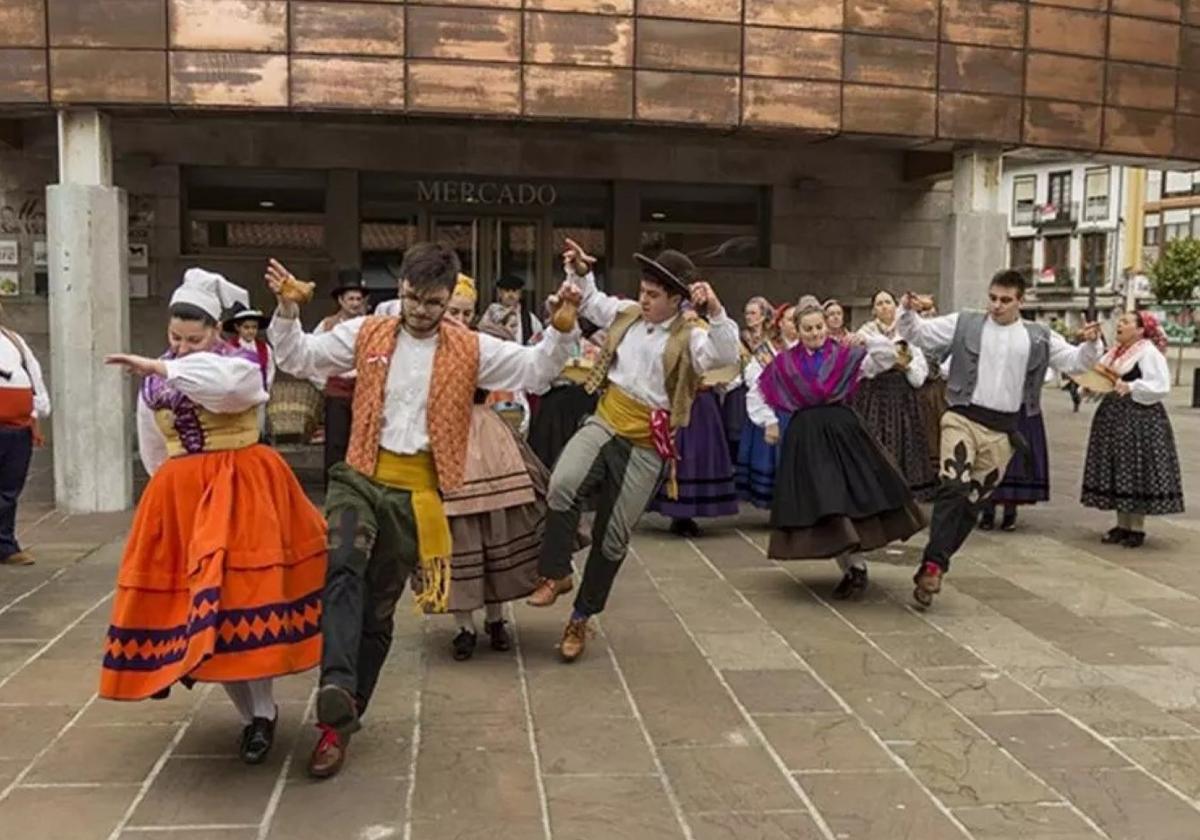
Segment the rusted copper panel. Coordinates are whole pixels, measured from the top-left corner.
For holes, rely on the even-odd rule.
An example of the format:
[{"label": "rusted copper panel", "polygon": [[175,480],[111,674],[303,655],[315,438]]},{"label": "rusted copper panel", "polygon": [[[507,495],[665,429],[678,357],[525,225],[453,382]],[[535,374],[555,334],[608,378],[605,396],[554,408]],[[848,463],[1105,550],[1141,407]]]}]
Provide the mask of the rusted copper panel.
[{"label": "rusted copper panel", "polygon": [[609,15],[632,15],[634,11],[634,0],[526,0],[525,5],[526,10],[536,10],[578,12]]},{"label": "rusted copper panel", "polygon": [[1180,71],[1179,82],[1177,108],[1180,113],[1196,115],[1200,115],[1200,71]]},{"label": "rusted copper panel", "polygon": [[938,0],[846,0],[845,23],[846,30],[861,31],[917,38],[936,39],[938,28]]},{"label": "rusted copper panel", "polygon": [[1176,99],[1177,73],[1175,69],[1109,62],[1106,102],[1111,105],[1168,111],[1174,110]]},{"label": "rusted copper panel", "polygon": [[520,61],[521,15],[517,12],[480,9],[412,6],[408,11],[408,54],[410,58],[435,58],[487,62],[516,62]]},{"label": "rusted copper panel", "polygon": [[1157,18],[1173,22],[1179,22],[1183,13],[1181,0],[1112,0],[1111,11],[1125,15],[1152,18]]},{"label": "rusted copper panel", "polygon": [[1023,141],[1035,145],[1073,149],[1091,149],[1100,147],[1101,107],[1070,102],[1057,102],[1045,100],[1026,100]]},{"label": "rusted copper panel", "polygon": [[843,38],[842,34],[778,28],[747,27],[745,33],[744,70],[747,75],[832,80],[840,79],[842,74]]},{"label": "rusted copper panel", "polygon": [[292,106],[300,108],[311,107],[315,108],[378,111],[402,111],[406,104],[406,82],[405,63],[403,59],[382,57],[298,55],[292,58],[290,81]]},{"label": "rusted copper panel", "polygon": [[935,86],[937,75],[937,44],[932,42],[900,38],[847,34],[845,38],[844,76],[847,81],[897,86],[931,88]]},{"label": "rusted copper panel", "polygon": [[46,45],[46,31],[45,0],[0,0],[0,47],[41,47]]},{"label": "rusted copper panel", "polygon": [[1112,60],[1117,60],[1149,63],[1172,67],[1178,66],[1180,49],[1181,29],[1178,24],[1116,16],[1112,16],[1110,20],[1108,57]]},{"label": "rusted copper panel", "polygon": [[742,0],[640,0],[637,11],[641,15],[648,16],[727,22],[736,23],[740,21],[742,10]]},{"label": "rusted copper panel", "polygon": [[[458,6],[481,7],[495,8],[516,9],[521,8],[521,0],[406,0],[410,5]],[[384,2],[405,2],[405,0],[384,0]]]},{"label": "rusted copper panel", "polygon": [[748,125],[835,132],[840,128],[841,94],[839,83],[829,82],[754,78],[744,79],[742,120]]},{"label": "rusted copper panel", "polygon": [[636,45],[637,65],[642,68],[668,70],[705,70],[732,73],[739,73],[741,60],[741,28],[737,25],[676,20],[641,19],[638,24]]},{"label": "rusted copper panel", "polygon": [[1105,15],[1091,12],[1036,5],[1029,8],[1029,49],[1097,57],[1105,55],[1105,38],[1107,23]]},{"label": "rusted copper panel", "polygon": [[557,13],[529,12],[525,17],[525,60],[532,63],[583,66],[631,66],[633,62],[634,27],[633,18],[611,16]]},{"label": "rusted copper panel", "polygon": [[170,46],[175,49],[192,49],[197,50],[285,52],[288,47],[287,19],[288,15],[288,3],[283,0],[169,0]]},{"label": "rusted copper panel", "polygon": [[582,68],[529,66],[524,69],[524,113],[529,116],[540,117],[627,120],[633,118],[633,70],[628,68]]},{"label": "rusted copper panel", "polygon": [[1022,100],[1018,97],[964,93],[940,93],[939,97],[938,114],[938,135],[970,140],[1015,143],[1020,142],[1022,110]]},{"label": "rusted copper panel", "polygon": [[169,58],[170,102],[176,105],[280,108],[288,105],[288,56],[257,53],[172,51]]},{"label": "rusted copper panel", "polygon": [[292,52],[306,52],[348,55],[404,56],[404,9],[403,5],[356,2],[292,2],[290,18],[291,48]]},{"label": "rusted copper panel", "polygon": [[935,129],[936,98],[934,92],[911,89],[846,84],[843,93],[843,130],[856,133],[913,136],[933,136]]},{"label": "rusted copper panel", "polygon": [[973,46],[944,44],[941,48],[938,88],[948,91],[1017,96],[1022,95],[1022,78],[1025,55],[1022,51]]},{"label": "rusted copper panel", "polygon": [[13,104],[22,104],[46,102],[48,98],[47,79],[47,55],[45,49],[0,48],[0,103]]},{"label": "rusted copper panel", "polygon": [[1000,47],[1019,48],[1025,45],[1026,3],[1015,0],[942,0],[941,35],[943,40],[958,43]]},{"label": "rusted copper panel", "polygon": [[166,45],[166,8],[162,0],[106,0],[102,3],[92,0],[49,0],[47,25],[50,45],[57,47],[97,47],[163,49]]},{"label": "rusted copper panel", "polygon": [[520,67],[516,65],[488,64],[454,61],[410,61],[408,76],[408,100],[410,110],[449,113],[486,114],[519,114],[521,106],[520,91]]},{"label": "rusted copper panel", "polygon": [[1184,0],[1183,8],[1184,22],[1194,26],[1200,26],[1200,0]]},{"label": "rusted copper panel", "polygon": [[1200,117],[1181,115],[1176,116],[1174,156],[1181,158],[1195,160],[1197,155],[1196,150],[1200,148]]},{"label": "rusted copper panel", "polygon": [[1044,53],[1029,53],[1026,59],[1026,96],[1085,103],[1101,103],[1103,99],[1105,62],[1099,59],[1056,55]]},{"label": "rusted copper panel", "polygon": [[660,122],[706,125],[736,125],[739,120],[739,80],[737,76],[663,71],[639,70],[636,77],[635,115],[638,119]]},{"label": "rusted copper panel", "polygon": [[1175,143],[1175,117],[1171,114],[1139,109],[1110,107],[1105,109],[1103,145],[1107,150],[1140,155],[1167,156],[1172,153]]},{"label": "rusted copper panel", "polygon": [[167,101],[167,82],[166,53],[162,51],[77,48],[52,48],[50,54],[51,100],[57,103],[122,104],[158,104]]},{"label": "rusted copper panel", "polygon": [[745,23],[752,24],[783,26],[816,29],[839,30],[843,27],[843,17],[844,7],[843,0],[745,0]]},{"label": "rusted copper panel", "polygon": [[1109,0],[1030,0],[1031,2],[1043,5],[1054,6],[1089,11],[1097,11],[1102,12],[1106,10],[1108,5]]}]

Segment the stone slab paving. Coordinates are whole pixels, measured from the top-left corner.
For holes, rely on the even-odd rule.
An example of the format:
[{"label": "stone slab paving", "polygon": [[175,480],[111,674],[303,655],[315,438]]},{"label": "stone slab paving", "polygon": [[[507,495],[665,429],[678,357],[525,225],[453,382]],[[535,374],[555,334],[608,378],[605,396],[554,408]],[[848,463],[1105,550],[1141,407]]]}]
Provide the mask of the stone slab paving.
[{"label": "stone slab paving", "polygon": [[[610,605],[583,660],[570,667],[557,662],[554,649],[567,610],[513,609],[517,647],[506,655],[482,649],[468,664],[451,661],[449,622],[418,617],[402,604],[394,646],[364,733],[353,740],[350,764],[338,779],[314,784],[303,765],[313,741],[313,674],[286,678],[276,686],[281,715],[275,751],[264,765],[250,768],[236,760],[236,718],[221,689],[204,685],[158,702],[119,705],[96,699],[97,664],[128,514],[67,518],[34,496],[21,510],[22,535],[41,561],[34,568],[0,569],[0,836],[34,840],[387,840],[610,840],[1097,840],[1195,840],[1200,837],[1200,577],[1194,573],[1200,517],[1192,513],[1153,524],[1148,547],[1137,553],[1098,544],[1108,519],[1075,503],[1090,408],[1071,415],[1065,396],[1048,392],[1056,501],[1023,514],[1019,533],[973,535],[934,609],[924,615],[909,608],[910,572],[922,540],[872,556],[872,590],[861,603],[839,604],[828,598],[837,576],[832,563],[776,564],[765,558],[765,518],[756,512],[715,524],[698,541],[678,541],[653,517],[642,524]],[[1200,506],[1200,474],[1189,466],[1200,440],[1200,414],[1179,408],[1174,414],[1191,498]]]}]

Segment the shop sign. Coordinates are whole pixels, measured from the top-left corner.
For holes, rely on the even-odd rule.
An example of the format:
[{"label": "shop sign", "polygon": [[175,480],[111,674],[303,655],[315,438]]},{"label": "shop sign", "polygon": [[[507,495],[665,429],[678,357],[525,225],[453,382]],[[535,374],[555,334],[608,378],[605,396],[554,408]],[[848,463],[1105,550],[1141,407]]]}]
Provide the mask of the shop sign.
[{"label": "shop sign", "polygon": [[418,200],[424,203],[447,204],[473,204],[507,206],[553,206],[557,200],[557,193],[553,184],[507,183],[487,181],[447,180],[421,181],[417,182]]}]

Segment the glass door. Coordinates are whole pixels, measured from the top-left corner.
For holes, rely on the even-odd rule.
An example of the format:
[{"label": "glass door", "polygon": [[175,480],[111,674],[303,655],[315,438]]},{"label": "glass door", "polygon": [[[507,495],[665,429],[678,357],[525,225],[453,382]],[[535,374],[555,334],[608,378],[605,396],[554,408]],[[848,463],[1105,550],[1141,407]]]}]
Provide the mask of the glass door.
[{"label": "glass door", "polygon": [[538,285],[539,253],[539,224],[537,219],[515,219],[498,218],[491,220],[493,269],[490,277],[494,280],[509,276],[517,277],[525,284],[525,304],[540,318],[540,298]]},{"label": "glass door", "polygon": [[477,218],[469,218],[437,216],[432,219],[431,232],[431,240],[446,244],[458,254],[463,273],[482,281],[481,273],[486,269],[481,258],[485,255],[481,245],[481,220]]}]

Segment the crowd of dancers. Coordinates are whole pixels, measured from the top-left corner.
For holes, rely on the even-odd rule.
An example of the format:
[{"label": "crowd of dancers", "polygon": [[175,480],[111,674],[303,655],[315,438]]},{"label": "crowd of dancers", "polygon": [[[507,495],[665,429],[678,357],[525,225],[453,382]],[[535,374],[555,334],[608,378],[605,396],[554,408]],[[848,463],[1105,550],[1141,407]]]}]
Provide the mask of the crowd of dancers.
[{"label": "crowd of dancers", "polygon": [[[511,647],[503,605],[519,599],[545,609],[576,588],[574,557],[588,550],[557,652],[568,663],[585,654],[591,620],[606,608],[636,524],[646,509],[659,511],[682,538],[700,535],[699,520],[736,514],[742,501],[769,511],[771,559],[835,561],[842,573],[832,598],[857,598],[869,585],[867,553],[929,529],[912,590],[918,608],[931,607],[953,558],[974,527],[1016,527],[1016,506],[1048,499],[1048,455],[1039,401],[1049,372],[1099,377],[1081,501],[1118,517],[1103,541],[1137,548],[1145,542],[1144,517],[1183,510],[1178,458],[1164,402],[1170,390],[1161,329],[1148,313],[1125,313],[1106,351],[1095,323],[1084,326],[1076,344],[1020,315],[1025,289],[1021,274],[1002,270],[986,283],[987,310],[938,315],[928,297],[879,291],[869,320],[851,332],[843,305],[806,295],[778,307],[758,297],[746,303],[741,329],[687,255],[673,251],[634,255],[642,275],[636,301],[607,294],[598,287],[590,254],[568,239],[563,252],[564,281],[539,320],[511,294],[479,314],[478,292],[453,251],[435,242],[416,245],[404,255],[397,300],[365,316],[365,292],[357,278],[342,278],[335,293],[339,311],[306,334],[298,316],[312,289],[273,260],[265,275],[278,306],[271,317],[250,309],[247,291],[202,268],[189,269],[172,297],[166,323],[168,350],[160,359],[118,354],[106,360],[142,376],[137,412],[138,446],[151,480],[141,498],[123,557],[103,658],[100,696],[123,701],[165,697],[179,683],[220,682],[243,719],[240,754],[250,764],[264,760],[274,740],[273,678],[318,667],[318,735],[307,768],[318,779],[338,773],[364,717],[392,642],[394,612],[407,582],[419,608],[454,620],[453,658],[471,659],[482,635],[493,650]],[[325,512],[318,512],[279,453],[263,443],[263,414],[276,368],[327,390]],[[6,447],[32,427],[43,391],[25,346],[0,335],[0,402]],[[14,548],[11,519],[0,520],[0,546]]]}]

